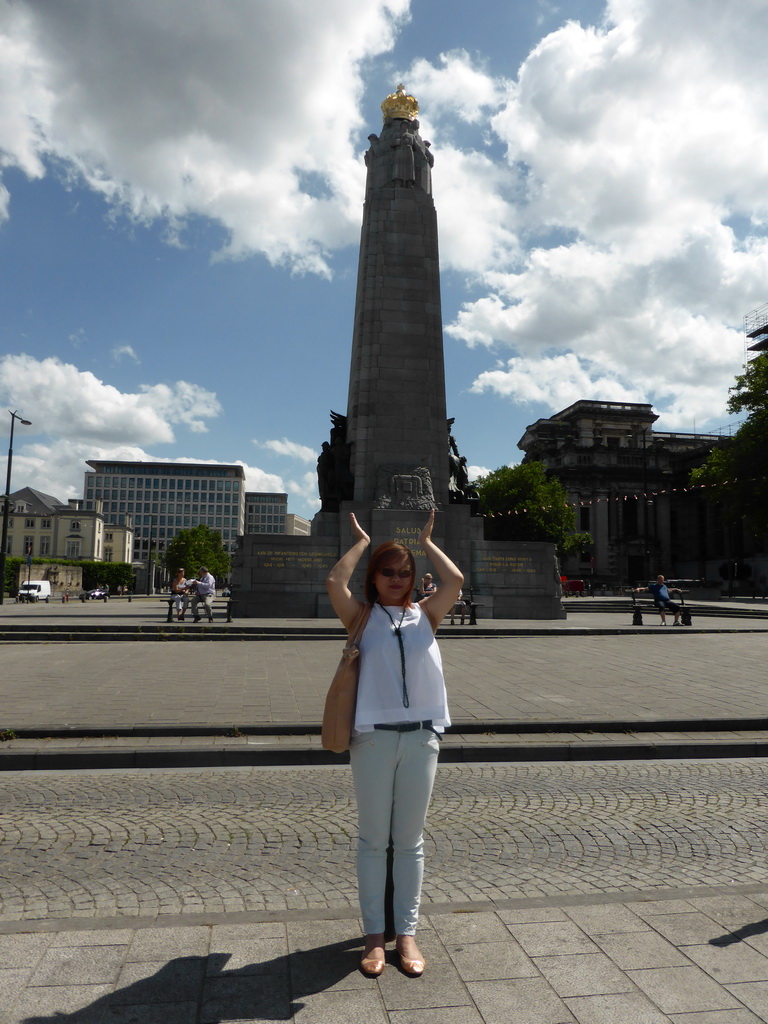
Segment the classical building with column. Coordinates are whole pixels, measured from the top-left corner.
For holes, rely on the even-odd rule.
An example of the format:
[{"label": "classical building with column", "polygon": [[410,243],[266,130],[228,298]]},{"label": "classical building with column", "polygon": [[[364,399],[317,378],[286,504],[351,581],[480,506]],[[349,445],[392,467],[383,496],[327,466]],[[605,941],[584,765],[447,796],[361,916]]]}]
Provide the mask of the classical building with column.
[{"label": "classical building with column", "polygon": [[666,577],[721,582],[724,565],[749,560],[755,577],[764,570],[765,554],[759,541],[741,528],[727,528],[705,490],[689,485],[690,470],[701,465],[715,446],[727,443],[727,435],[657,431],[654,426],[658,418],[650,404],[605,402],[584,400],[528,426],[518,445],[525,453],[524,461],[542,461],[548,473],[562,482],[576,511],[576,530],[591,533],[593,544],[581,554],[563,560],[562,572],[572,578],[624,584],[640,583],[662,572]]}]

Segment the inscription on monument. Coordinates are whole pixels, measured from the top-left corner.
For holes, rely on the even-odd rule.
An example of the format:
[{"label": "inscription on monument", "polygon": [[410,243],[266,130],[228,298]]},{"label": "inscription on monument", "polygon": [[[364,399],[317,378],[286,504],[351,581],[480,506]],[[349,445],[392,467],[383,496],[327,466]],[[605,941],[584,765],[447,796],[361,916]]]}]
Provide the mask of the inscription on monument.
[{"label": "inscription on monument", "polygon": [[500,554],[490,554],[479,559],[474,571],[478,573],[493,573],[516,574],[523,573],[534,574],[538,571],[533,559],[527,556],[504,555]]},{"label": "inscription on monument", "polygon": [[413,555],[426,557],[425,553],[418,543],[418,538],[422,530],[417,527],[395,527],[393,541],[413,549]]},{"label": "inscription on monument", "polygon": [[294,550],[262,549],[254,552],[254,556],[258,559],[261,568],[316,570],[326,572],[330,570],[335,563],[336,559],[327,553],[310,551],[298,552]]}]

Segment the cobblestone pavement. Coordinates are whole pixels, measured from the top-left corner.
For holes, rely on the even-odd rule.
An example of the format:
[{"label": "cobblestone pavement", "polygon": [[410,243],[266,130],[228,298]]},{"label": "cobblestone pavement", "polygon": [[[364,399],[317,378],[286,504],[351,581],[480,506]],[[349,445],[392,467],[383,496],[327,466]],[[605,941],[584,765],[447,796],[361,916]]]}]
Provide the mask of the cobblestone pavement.
[{"label": "cobblestone pavement", "polygon": [[[158,916],[190,913],[355,910],[354,873],[355,809],[348,768],[10,773],[0,778],[0,921],[81,917]],[[498,901],[516,898],[646,891],[671,887],[768,884],[768,760],[440,766],[428,824],[424,900],[432,904]]]},{"label": "cobblestone pavement", "polygon": [[[204,644],[110,643],[44,644],[0,647],[0,729],[37,730],[86,727],[108,730],[117,728],[218,727],[225,729],[265,724],[297,726],[320,723],[325,695],[341,652],[339,641],[288,641],[208,642]],[[690,634],[671,628],[651,634],[618,636],[503,637],[441,640],[453,722],[622,720],[629,721],[742,718],[768,715],[768,687],[764,684],[768,634]]]}]

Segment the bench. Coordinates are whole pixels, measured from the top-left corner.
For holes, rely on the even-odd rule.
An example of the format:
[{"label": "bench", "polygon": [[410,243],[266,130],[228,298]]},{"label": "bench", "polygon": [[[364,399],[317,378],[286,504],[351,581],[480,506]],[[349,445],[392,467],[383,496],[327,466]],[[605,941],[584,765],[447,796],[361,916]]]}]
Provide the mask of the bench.
[{"label": "bench", "polygon": [[[661,623],[666,625],[666,615],[673,613],[657,606],[652,595],[642,592],[638,594],[633,590],[629,590],[633,615],[632,625],[643,625],[642,611],[644,606],[648,611],[655,611],[660,617]],[[671,596],[675,602],[679,601],[681,609],[680,614],[680,621],[683,626],[691,626],[692,622],[690,608],[686,607],[682,592],[675,591]]]},{"label": "bench", "polygon": [[[175,599],[172,597],[167,599],[168,607],[166,622],[170,623],[174,621],[174,615]],[[227,616],[226,621],[231,623],[232,619],[233,600],[230,597],[227,601]]]}]

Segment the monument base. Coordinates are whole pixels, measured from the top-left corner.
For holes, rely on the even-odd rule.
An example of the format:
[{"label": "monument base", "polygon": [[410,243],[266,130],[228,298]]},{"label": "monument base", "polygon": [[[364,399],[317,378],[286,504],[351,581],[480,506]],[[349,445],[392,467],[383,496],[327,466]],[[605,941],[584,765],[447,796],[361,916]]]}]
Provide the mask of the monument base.
[{"label": "monument base", "polygon": [[[233,562],[234,616],[246,618],[334,618],[325,587],[326,576],[337,560],[353,543],[348,514],[352,511],[371,538],[372,547],[391,539],[411,548],[416,562],[415,589],[431,567],[417,540],[428,515],[423,510],[381,509],[344,501],[339,512],[320,512],[313,518],[313,536],[253,534],[241,536]],[[472,517],[468,505],[447,505],[437,513],[433,537],[465,574],[464,593],[476,606],[477,619],[563,619],[567,616],[560,598],[560,580],[553,543],[485,541],[483,517]],[[366,561],[364,557],[352,580],[352,590],[361,600]]]}]

